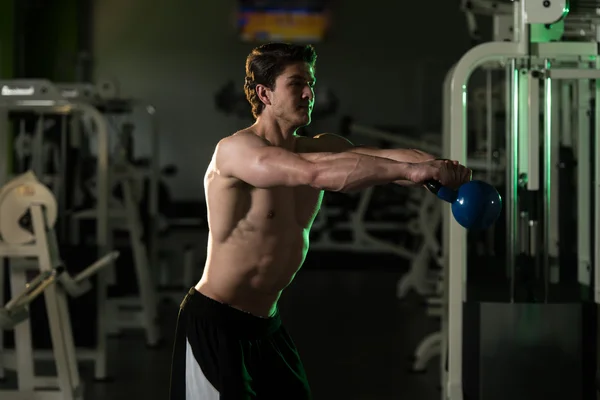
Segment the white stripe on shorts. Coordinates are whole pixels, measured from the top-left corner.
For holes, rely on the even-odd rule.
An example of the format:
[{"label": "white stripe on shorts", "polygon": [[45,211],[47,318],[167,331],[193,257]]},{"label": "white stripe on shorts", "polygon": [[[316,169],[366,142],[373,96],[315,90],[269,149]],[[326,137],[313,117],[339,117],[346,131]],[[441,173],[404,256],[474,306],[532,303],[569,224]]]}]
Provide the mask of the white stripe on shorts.
[{"label": "white stripe on shorts", "polygon": [[186,400],[219,400],[219,393],[205,376],[194,356],[190,343],[186,340]]}]

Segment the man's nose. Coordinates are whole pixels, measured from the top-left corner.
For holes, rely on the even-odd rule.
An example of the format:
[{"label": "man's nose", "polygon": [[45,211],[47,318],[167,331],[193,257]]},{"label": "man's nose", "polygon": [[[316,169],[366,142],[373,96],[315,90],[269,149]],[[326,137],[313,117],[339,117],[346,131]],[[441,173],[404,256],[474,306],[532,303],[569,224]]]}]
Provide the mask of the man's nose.
[{"label": "man's nose", "polygon": [[314,99],[314,94],[313,89],[309,86],[308,86],[304,89],[302,97],[303,99],[307,99],[311,101]]}]

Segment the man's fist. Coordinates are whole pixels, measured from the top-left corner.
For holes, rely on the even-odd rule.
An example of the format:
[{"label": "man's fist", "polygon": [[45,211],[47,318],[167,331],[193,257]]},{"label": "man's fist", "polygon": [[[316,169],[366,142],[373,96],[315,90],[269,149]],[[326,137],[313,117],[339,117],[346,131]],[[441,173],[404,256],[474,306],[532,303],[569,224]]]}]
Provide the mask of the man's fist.
[{"label": "man's fist", "polygon": [[463,184],[470,181],[472,176],[472,171],[468,168],[462,165],[456,161],[438,159],[414,164],[410,176],[410,180],[418,184],[423,184],[431,179],[439,182],[443,185],[452,189],[456,190]]}]

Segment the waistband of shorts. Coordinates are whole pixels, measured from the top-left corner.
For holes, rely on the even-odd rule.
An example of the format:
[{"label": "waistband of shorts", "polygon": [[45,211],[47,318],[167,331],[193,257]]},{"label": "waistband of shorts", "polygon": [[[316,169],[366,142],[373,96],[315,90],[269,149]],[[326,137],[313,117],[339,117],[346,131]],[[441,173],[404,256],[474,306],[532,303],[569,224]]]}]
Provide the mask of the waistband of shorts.
[{"label": "waistband of shorts", "polygon": [[267,318],[259,317],[208,297],[197,291],[193,286],[188,292],[181,304],[180,308],[194,316],[203,319],[212,321],[219,325],[233,330],[233,332],[242,337],[257,337],[269,335],[273,333],[279,329],[282,323],[278,309],[273,316]]}]

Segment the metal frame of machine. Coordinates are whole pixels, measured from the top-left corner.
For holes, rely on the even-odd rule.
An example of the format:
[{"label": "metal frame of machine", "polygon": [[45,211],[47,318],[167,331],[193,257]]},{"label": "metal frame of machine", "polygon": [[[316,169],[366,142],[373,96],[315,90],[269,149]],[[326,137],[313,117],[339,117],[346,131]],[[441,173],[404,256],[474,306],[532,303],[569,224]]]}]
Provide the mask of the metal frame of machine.
[{"label": "metal frame of machine", "polygon": [[[528,191],[543,191],[544,208],[539,213],[547,229],[543,232],[544,269],[552,271],[552,259],[556,246],[554,234],[557,214],[548,207],[556,198],[558,192],[555,188],[547,189],[555,180],[553,163],[559,128],[555,118],[558,113],[551,100],[554,93],[560,93],[560,80],[600,80],[597,42],[535,42],[530,35],[530,27],[535,24],[551,24],[562,19],[567,9],[566,1],[554,1],[545,6],[540,2],[523,0],[513,3],[513,42],[489,42],[476,46],[466,53],[448,74],[444,95],[444,152],[447,157],[458,160],[467,160],[466,125],[467,81],[475,69],[488,62],[502,62],[507,67],[507,110],[510,116],[510,123],[507,129],[507,157],[506,180],[509,189],[505,204],[507,219],[507,273],[513,270],[518,241],[524,235],[536,235],[535,220],[531,220],[526,233],[519,231],[519,218],[517,209],[519,180],[526,177],[521,187]],[[442,319],[442,341],[441,360],[443,399],[463,400],[463,303],[466,299],[467,233],[452,218],[446,206],[444,214],[445,287],[447,291],[446,311]],[[577,230],[582,238],[578,245],[578,280],[582,285],[595,285],[595,302],[600,302],[600,273],[599,269],[600,247],[596,244],[593,256],[589,234],[581,234],[591,229],[589,218],[582,218],[590,205],[591,178],[585,168],[578,168],[578,197],[580,213]],[[591,160],[582,144],[578,149],[579,163],[593,163],[596,176],[600,176],[600,141],[596,140],[595,159]],[[600,202],[595,200],[595,241],[600,238]],[[554,67],[555,60],[574,62],[575,68]],[[589,128],[580,131],[580,144],[589,139]],[[586,85],[578,84],[578,96],[587,97]],[[594,199],[600,199],[600,185],[594,184]],[[546,119],[542,133],[538,117],[541,112]],[[595,268],[595,283],[590,282],[592,263]],[[596,101],[594,113],[600,116],[600,102]],[[538,179],[540,172],[550,185],[546,185]],[[600,86],[596,83],[596,99],[600,99]],[[543,80],[543,93],[539,93],[539,80]],[[597,117],[595,133],[600,129],[600,122]],[[544,171],[539,171],[540,161],[544,164]],[[541,144],[544,150],[541,156],[538,150]],[[585,124],[584,118],[579,117],[580,124]]]},{"label": "metal frame of machine", "polygon": [[[31,171],[12,179],[0,190],[0,236],[0,260],[7,259],[11,261],[9,277],[12,290],[18,294],[2,308],[5,322],[0,329],[15,329],[15,351],[8,351],[3,348],[3,335],[0,334],[0,376],[4,376],[4,369],[14,369],[17,373],[17,390],[0,390],[3,399],[18,399],[27,398],[74,400],[83,398],[83,387],[80,377],[67,300],[67,296],[78,297],[91,289],[90,277],[100,273],[118,257],[118,252],[110,252],[75,276],[70,276],[60,259],[54,226],[57,212],[56,199],[47,187],[42,184]],[[56,376],[38,376],[35,372],[35,361],[41,358],[33,348],[31,327],[27,321],[29,304],[43,292],[44,296],[52,345],[49,356],[55,361],[57,369]],[[27,283],[26,271],[38,272],[37,278]],[[1,281],[0,299],[4,299],[4,285]],[[95,354],[96,367],[102,353]],[[14,313],[20,307],[22,312]]]},{"label": "metal frame of machine", "polygon": [[[108,187],[115,179],[109,165],[110,134],[106,118],[97,108],[104,86],[97,89],[91,84],[55,84],[46,80],[23,80],[0,81],[0,152],[8,154],[9,112],[33,112],[38,114],[69,115],[87,116],[94,126],[93,133],[97,134],[97,161],[96,170],[97,202],[93,209],[82,211],[72,217],[73,222],[83,218],[92,218],[96,220],[95,239],[99,255],[108,253],[113,248],[112,231],[115,226],[115,210],[110,206],[111,191]],[[152,346],[160,344],[160,334],[156,322],[157,302],[150,276],[150,266],[152,261],[158,264],[158,251],[150,251],[150,263],[145,248],[140,248],[141,226],[132,197],[130,180],[122,177],[116,182],[124,189],[126,210],[118,213],[131,233],[136,269],[140,290],[140,299],[107,299],[107,287],[114,279],[114,267],[100,274],[97,280],[97,343],[94,349],[77,349],[77,359],[93,361],[95,366],[95,378],[101,380],[107,377],[106,357],[108,332],[118,332],[121,328],[143,327],[146,331],[148,344]],[[154,223],[150,225],[155,241],[158,234],[158,192],[159,160],[153,157],[150,174],[150,195],[149,213]],[[43,143],[43,131],[38,129],[34,137],[32,150],[39,160],[31,166],[40,169],[40,154]],[[119,308],[123,302],[142,306],[140,312],[123,317]],[[8,164],[3,161],[0,165],[0,184],[10,179]],[[59,205],[58,219],[65,216],[62,191],[65,185],[59,185],[58,191]],[[158,128],[153,123],[152,148],[158,149]],[[51,359],[53,355],[41,350],[34,353],[37,359]],[[147,111],[154,121],[155,109],[148,105]],[[65,143],[66,128],[63,126],[61,143]],[[59,172],[59,180],[65,180],[64,172],[63,168]]]}]

